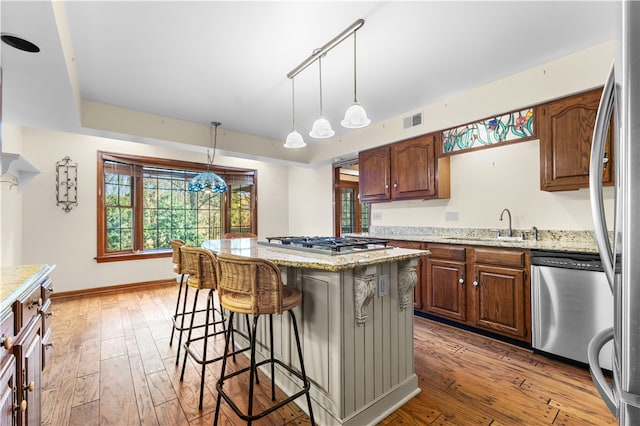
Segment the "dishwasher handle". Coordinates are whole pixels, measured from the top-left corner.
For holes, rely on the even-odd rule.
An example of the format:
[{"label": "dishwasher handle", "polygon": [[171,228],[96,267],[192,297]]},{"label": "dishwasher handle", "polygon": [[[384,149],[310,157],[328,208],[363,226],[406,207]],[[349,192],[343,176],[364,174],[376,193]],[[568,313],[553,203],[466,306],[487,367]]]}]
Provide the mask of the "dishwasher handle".
[{"label": "dishwasher handle", "polygon": [[590,372],[594,383],[599,393],[609,409],[618,418],[619,404],[613,389],[606,380],[599,363],[599,356],[602,349],[609,341],[613,340],[614,336],[613,327],[603,330],[593,337],[588,346],[588,360]]}]

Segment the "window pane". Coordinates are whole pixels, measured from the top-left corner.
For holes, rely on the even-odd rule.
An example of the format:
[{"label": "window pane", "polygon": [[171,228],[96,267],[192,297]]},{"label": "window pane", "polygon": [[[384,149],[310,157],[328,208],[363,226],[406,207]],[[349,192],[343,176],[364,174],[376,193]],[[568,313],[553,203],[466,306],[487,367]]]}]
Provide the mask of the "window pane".
[{"label": "window pane", "polygon": [[341,213],[341,233],[351,233],[355,232],[355,191],[350,188],[342,188],[341,193],[341,204],[342,208]]},{"label": "window pane", "polygon": [[362,203],[361,206],[361,232],[369,232],[370,220],[370,210],[371,204],[369,203]]}]

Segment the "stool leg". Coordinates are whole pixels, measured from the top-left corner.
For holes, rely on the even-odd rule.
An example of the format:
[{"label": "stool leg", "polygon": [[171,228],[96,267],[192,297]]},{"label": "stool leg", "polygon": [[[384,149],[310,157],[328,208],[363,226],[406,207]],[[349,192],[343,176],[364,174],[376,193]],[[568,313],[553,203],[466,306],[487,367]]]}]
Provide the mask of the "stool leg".
[{"label": "stool leg", "polygon": [[230,310],[229,320],[229,324],[225,337],[225,348],[223,357],[222,362],[220,377],[217,384],[218,391],[216,407],[214,421],[214,426],[217,426],[218,422],[219,413],[222,397],[221,391],[224,382],[226,367],[227,359],[229,351],[229,344],[232,338],[233,332],[233,322],[234,312]]},{"label": "stool leg", "polygon": [[[194,298],[192,314],[190,324],[189,331],[185,345],[189,347],[191,340],[192,332],[194,324],[195,314],[197,307],[197,302],[200,289],[196,289],[196,292]],[[180,381],[183,381],[186,366],[187,358],[187,352],[186,349],[184,354],[182,370],[181,374]]]},{"label": "stool leg", "polygon": [[[260,315],[255,315],[253,321],[253,326],[251,338],[251,347],[250,370],[249,395],[248,406],[248,417],[251,417],[253,413],[253,401],[254,383],[254,379],[257,375],[256,360],[255,361],[257,321]],[[250,426],[252,422],[251,420],[247,420],[247,425]]]},{"label": "stool leg", "polygon": [[[205,329],[202,358],[201,378],[200,389],[199,406],[199,410],[203,410],[203,399],[204,383],[206,366],[208,339],[209,315],[209,311],[213,306],[212,294],[213,290],[210,290],[208,294],[207,301],[206,315],[205,322]],[[215,315],[214,320],[215,322]],[[215,324],[214,327],[215,330]],[[186,353],[185,356],[186,359]]]},{"label": "stool leg", "polygon": [[271,314],[269,315],[270,337],[270,353],[271,379],[271,383],[272,401],[275,401],[275,369],[274,354],[273,345],[274,347],[273,338],[273,315]]},{"label": "stool leg", "polygon": [[[180,282],[179,287],[179,292],[176,304],[175,312],[173,316],[173,323],[175,324],[178,314],[182,291],[183,288],[184,274],[181,274]],[[172,329],[172,331],[169,346],[172,346],[173,339],[175,330],[175,326]]]},{"label": "stool leg", "polygon": [[176,365],[178,365],[182,341],[182,337],[184,328],[185,315],[187,303],[189,286],[185,285],[184,291],[183,310],[182,308],[181,322],[180,329],[178,337],[178,344],[176,360]]},{"label": "stool leg", "polygon": [[[296,342],[300,365],[302,375],[305,387],[310,386],[310,383],[306,375],[301,347],[298,331],[297,323],[295,315],[291,309],[287,312],[289,312],[293,325]],[[315,421],[313,415],[309,388],[308,390],[307,388],[306,397],[308,405],[309,415],[312,425],[315,425]]]}]

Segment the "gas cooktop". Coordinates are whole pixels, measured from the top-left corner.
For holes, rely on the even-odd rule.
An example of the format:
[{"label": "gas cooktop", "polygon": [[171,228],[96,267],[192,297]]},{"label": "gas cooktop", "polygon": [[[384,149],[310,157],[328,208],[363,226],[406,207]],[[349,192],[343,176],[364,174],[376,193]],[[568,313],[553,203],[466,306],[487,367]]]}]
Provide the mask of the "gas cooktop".
[{"label": "gas cooktop", "polygon": [[299,237],[287,236],[285,237],[268,237],[266,242],[258,242],[258,244],[273,246],[283,248],[300,251],[305,251],[325,254],[329,255],[344,254],[352,254],[358,252],[386,249],[388,241],[384,240],[355,237]]}]

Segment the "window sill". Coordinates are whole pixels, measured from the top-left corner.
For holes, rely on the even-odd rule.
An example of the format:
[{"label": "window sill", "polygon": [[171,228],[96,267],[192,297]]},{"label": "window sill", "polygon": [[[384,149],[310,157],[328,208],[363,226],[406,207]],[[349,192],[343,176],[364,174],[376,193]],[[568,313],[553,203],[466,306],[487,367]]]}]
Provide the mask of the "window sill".
[{"label": "window sill", "polygon": [[99,263],[113,262],[124,261],[137,260],[158,258],[171,257],[173,252],[170,250],[163,251],[141,252],[132,252],[112,254],[100,255],[95,257],[96,262]]}]

